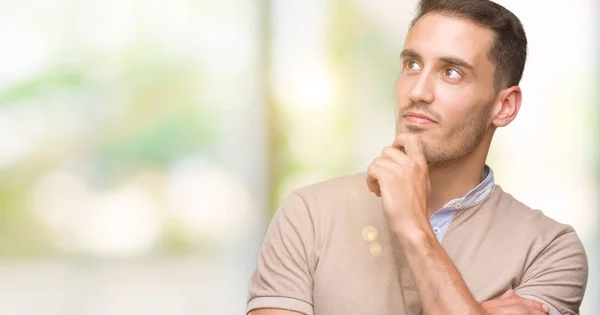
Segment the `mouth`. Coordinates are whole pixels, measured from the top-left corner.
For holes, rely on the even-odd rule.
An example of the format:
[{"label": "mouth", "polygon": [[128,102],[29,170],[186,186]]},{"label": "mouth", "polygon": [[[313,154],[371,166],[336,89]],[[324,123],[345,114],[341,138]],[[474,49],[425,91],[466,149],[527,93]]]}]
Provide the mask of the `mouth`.
[{"label": "mouth", "polygon": [[437,123],[437,121],[430,117],[426,115],[414,112],[408,112],[403,115],[403,116],[406,120],[408,122],[412,124],[421,125],[433,124]]}]

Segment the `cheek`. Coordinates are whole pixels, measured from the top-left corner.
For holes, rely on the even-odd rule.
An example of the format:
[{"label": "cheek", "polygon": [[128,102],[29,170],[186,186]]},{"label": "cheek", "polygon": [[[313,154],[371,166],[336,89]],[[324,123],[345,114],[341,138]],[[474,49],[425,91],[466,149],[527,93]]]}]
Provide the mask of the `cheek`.
[{"label": "cheek", "polygon": [[436,87],[436,103],[440,105],[436,108],[443,117],[444,125],[451,128],[462,124],[467,121],[472,120],[480,110],[480,105],[485,103],[485,99],[481,94],[477,93],[477,89],[473,88],[454,85],[441,84]]},{"label": "cheek", "polygon": [[405,76],[403,73],[400,73],[397,79],[395,84],[395,88],[396,96],[400,99],[406,98],[414,84],[413,80],[416,80],[412,77]]},{"label": "cheek", "polygon": [[396,106],[395,110],[397,115],[401,109],[405,108],[411,104],[413,102],[409,99],[408,94],[411,92],[405,87],[408,85],[403,82],[398,82],[396,83],[395,92],[395,100]]},{"label": "cheek", "polygon": [[461,106],[461,104],[465,104],[472,103],[477,96],[476,90],[470,86],[458,85],[454,85],[443,82],[437,82],[435,92],[436,100],[443,104],[447,104],[452,105],[451,107]]}]

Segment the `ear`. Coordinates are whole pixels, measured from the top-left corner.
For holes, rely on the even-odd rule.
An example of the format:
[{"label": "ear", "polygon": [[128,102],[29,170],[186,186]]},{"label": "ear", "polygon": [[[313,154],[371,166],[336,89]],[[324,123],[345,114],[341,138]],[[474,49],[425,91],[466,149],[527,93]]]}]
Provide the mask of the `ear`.
[{"label": "ear", "polygon": [[492,118],[492,123],[497,127],[503,127],[511,123],[516,117],[520,109],[522,100],[522,96],[520,87],[516,86],[511,87],[501,91],[498,95],[496,103],[494,107],[494,112]]}]

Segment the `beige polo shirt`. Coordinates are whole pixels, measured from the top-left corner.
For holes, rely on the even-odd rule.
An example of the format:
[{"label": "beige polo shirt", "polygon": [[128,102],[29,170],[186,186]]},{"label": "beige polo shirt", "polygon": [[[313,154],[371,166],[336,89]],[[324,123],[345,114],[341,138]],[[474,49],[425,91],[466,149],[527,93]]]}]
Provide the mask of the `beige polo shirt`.
[{"label": "beige polo shirt", "polygon": [[[257,267],[250,280],[247,312],[261,308],[289,309],[310,315],[384,314],[397,315],[422,314],[422,308],[412,275],[397,241],[388,228],[379,199],[367,189],[365,172],[357,175],[329,180],[296,190],[285,199],[273,217],[258,255]],[[544,302],[551,307],[551,315],[578,314],[587,281],[588,269],[585,251],[575,231],[569,226],[561,224],[526,206],[496,185],[494,191],[486,201],[476,206],[457,211],[442,241],[443,247],[461,274],[472,294],[478,302],[496,298],[510,288],[514,288],[517,294]]]}]

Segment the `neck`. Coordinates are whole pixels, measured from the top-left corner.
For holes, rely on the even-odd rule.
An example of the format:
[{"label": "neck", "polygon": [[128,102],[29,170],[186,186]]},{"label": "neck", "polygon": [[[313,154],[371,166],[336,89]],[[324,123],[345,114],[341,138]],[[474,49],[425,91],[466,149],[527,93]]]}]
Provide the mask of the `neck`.
[{"label": "neck", "polygon": [[483,180],[481,176],[485,166],[485,161],[490,144],[483,140],[479,147],[475,149],[472,153],[462,158],[441,164],[433,164],[429,165],[429,175],[431,188],[427,203],[427,212],[429,217],[441,208],[451,200],[464,197],[467,193],[478,185]]}]

